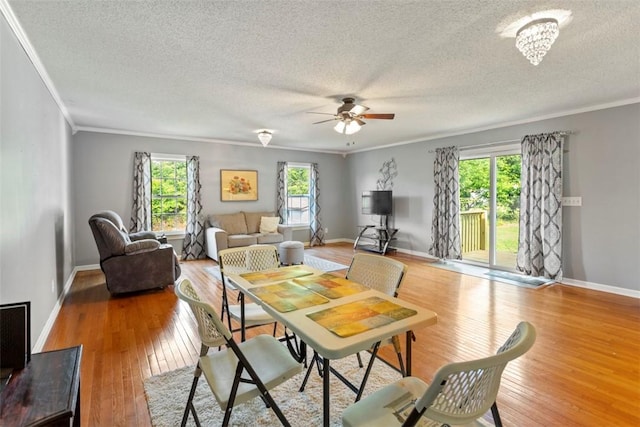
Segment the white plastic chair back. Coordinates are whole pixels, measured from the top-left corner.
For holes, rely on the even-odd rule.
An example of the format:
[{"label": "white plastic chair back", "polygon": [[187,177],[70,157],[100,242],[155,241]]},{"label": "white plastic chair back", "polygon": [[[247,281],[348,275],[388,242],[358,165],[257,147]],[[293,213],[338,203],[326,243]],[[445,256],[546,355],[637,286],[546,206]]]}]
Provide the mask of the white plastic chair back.
[{"label": "white plastic chair back", "polygon": [[496,400],[502,373],[508,363],[527,352],[533,345],[536,337],[535,328],[529,322],[521,322],[502,347],[498,351],[496,355],[473,361],[454,363],[442,367],[435,375],[431,384],[423,396],[416,402],[415,407],[419,412],[427,408],[423,415],[428,418],[442,423],[457,424],[464,424],[479,418],[489,410]]},{"label": "white plastic chair back", "polygon": [[279,257],[277,248],[272,245],[254,245],[252,246],[226,249],[219,252],[219,261],[220,269],[223,274],[240,274],[248,272],[265,270],[279,267]]},{"label": "white plastic chair back", "polygon": [[175,288],[175,292],[178,298],[188,303],[196,319],[198,326],[198,331],[202,344],[209,347],[216,347],[226,344],[226,339],[230,339],[232,335],[229,330],[219,318],[219,316],[211,305],[203,302],[191,283],[188,279],[183,279]]},{"label": "white plastic chair back", "polygon": [[397,291],[402,282],[408,266],[399,261],[379,255],[371,254],[357,253],[354,256],[346,276],[347,279],[357,282],[368,287],[379,291],[391,296],[397,296]]}]

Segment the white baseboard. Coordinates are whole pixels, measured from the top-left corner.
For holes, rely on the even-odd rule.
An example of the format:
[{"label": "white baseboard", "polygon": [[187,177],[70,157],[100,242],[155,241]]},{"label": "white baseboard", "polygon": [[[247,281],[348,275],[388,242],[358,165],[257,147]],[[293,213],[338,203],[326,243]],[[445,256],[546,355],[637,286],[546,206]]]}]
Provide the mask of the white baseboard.
[{"label": "white baseboard", "polygon": [[78,267],[75,267],[66,282],[61,293],[58,298],[37,340],[32,349],[33,353],[41,352],[47,339],[63,303],[65,298],[71,287],[75,278],[77,271],[80,271]]},{"label": "white baseboard", "polygon": [[560,283],[572,286],[610,293],[625,296],[636,298],[640,298],[640,291],[636,290],[601,284],[596,283],[588,282],[567,278],[563,278]]}]

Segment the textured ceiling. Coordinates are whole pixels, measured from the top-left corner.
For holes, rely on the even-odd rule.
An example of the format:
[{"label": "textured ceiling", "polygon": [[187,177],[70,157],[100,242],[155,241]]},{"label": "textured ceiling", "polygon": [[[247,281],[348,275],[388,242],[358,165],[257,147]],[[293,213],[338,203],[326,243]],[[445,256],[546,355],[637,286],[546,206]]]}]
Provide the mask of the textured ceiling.
[{"label": "textured ceiling", "polygon": [[[43,64],[76,129],[100,129],[260,145],[255,132],[264,128],[274,131],[271,146],[346,152],[487,128],[607,105],[640,100],[640,2],[634,0],[562,1],[250,1],[66,1],[7,0],[9,6]],[[514,46],[514,39],[501,37],[498,33],[513,21],[543,9],[571,9],[572,21],[562,29],[558,39],[540,65],[533,67]],[[360,132],[349,137],[332,131],[333,123],[311,124],[323,118],[308,111],[334,113],[347,94],[370,108],[369,113],[396,113],[395,120],[369,120]]]}]

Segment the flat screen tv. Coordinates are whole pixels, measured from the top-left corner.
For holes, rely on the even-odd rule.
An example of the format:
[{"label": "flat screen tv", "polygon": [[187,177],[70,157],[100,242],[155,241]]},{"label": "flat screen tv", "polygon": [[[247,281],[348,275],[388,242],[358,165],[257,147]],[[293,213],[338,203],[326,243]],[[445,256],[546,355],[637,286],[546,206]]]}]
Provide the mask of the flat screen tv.
[{"label": "flat screen tv", "polygon": [[362,193],[362,214],[385,215],[392,215],[392,190],[375,190]]},{"label": "flat screen tv", "polygon": [[20,302],[0,305],[0,366],[2,374],[2,378],[6,378],[14,370],[22,369],[29,362],[31,354],[30,344],[30,302]]}]

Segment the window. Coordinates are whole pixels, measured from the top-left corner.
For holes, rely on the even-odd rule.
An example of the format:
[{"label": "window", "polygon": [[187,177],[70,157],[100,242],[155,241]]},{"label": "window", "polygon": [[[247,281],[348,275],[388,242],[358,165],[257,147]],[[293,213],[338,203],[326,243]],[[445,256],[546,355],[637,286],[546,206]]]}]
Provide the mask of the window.
[{"label": "window", "polygon": [[187,181],[186,158],[178,156],[166,156],[152,155],[151,164],[151,200],[152,230],[166,232],[184,232],[186,227],[187,209]]},{"label": "window", "polygon": [[287,225],[303,225],[308,226],[310,222],[309,217],[310,195],[310,164],[303,164],[287,163],[286,170],[287,181],[286,196],[286,208],[287,216],[285,220]]}]

